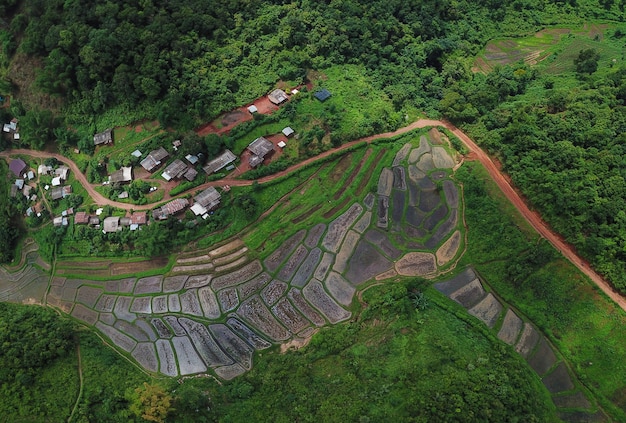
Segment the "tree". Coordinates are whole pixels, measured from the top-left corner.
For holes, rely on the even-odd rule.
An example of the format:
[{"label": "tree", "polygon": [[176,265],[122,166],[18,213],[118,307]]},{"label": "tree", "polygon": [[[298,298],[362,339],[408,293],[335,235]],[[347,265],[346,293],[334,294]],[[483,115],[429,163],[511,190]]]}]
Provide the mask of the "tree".
[{"label": "tree", "polygon": [[143,387],[136,388],[132,395],[130,408],[131,412],[147,421],[159,423],[164,423],[167,416],[173,410],[172,405],[172,397],[164,389],[157,385],[150,385],[144,381]]},{"label": "tree", "polygon": [[580,74],[592,74],[597,70],[600,57],[599,53],[595,49],[591,48],[589,49],[580,50],[579,55],[574,59],[574,63],[576,67],[576,71]]}]

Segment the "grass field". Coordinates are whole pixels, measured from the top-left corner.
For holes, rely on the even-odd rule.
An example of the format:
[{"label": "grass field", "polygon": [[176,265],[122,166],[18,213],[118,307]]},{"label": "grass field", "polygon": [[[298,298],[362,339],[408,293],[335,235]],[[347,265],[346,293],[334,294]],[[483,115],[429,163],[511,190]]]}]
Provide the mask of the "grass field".
[{"label": "grass field", "polygon": [[482,53],[477,56],[473,65],[473,71],[487,73],[495,67],[522,61],[530,65],[538,65],[550,74],[557,74],[574,70],[573,60],[582,49],[593,48],[597,50],[601,56],[600,64],[608,65],[613,59],[623,60],[624,51],[620,41],[610,38],[617,28],[624,30],[624,25],[618,24],[605,24],[600,23],[577,27],[551,27],[525,37],[500,39],[490,41],[485,47]]}]

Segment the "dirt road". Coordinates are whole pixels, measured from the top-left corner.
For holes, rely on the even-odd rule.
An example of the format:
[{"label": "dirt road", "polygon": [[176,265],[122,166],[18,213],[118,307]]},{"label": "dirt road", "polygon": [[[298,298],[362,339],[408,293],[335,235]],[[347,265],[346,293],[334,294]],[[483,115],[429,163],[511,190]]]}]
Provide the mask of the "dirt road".
[{"label": "dirt road", "polygon": [[[285,170],[259,179],[259,183],[268,182],[286,175],[312,163],[336,153],[346,150],[359,143],[370,143],[375,140],[383,138],[389,138],[409,132],[415,129],[436,126],[445,127],[462,141],[470,151],[471,157],[480,161],[506,196],[539,234],[547,240],[556,248],[573,264],[582,272],[588,276],[601,290],[626,311],[626,300],[618,293],[580,257],[576,253],[572,246],[564,242],[560,236],[552,231],[536,212],[531,211],[522,199],[509,183],[503,174],[485,152],[464,133],[452,124],[446,121],[419,119],[411,124],[395,131],[375,135],[359,139],[330,150],[292,166]],[[93,185],[88,183],[84,175],[79,170],[75,163],[61,155],[31,150],[17,149],[0,152],[0,157],[6,157],[10,155],[21,154],[43,159],[54,157],[68,165],[77,179],[84,187],[97,204],[111,206],[126,210],[149,210],[154,205],[136,205],[117,202],[109,199],[96,192]],[[195,190],[205,189],[210,186],[247,186],[252,185],[253,181],[227,178],[199,185]]]},{"label": "dirt road", "polygon": [[464,133],[449,122],[439,122],[437,126],[442,126],[446,128],[461,140],[487,170],[492,178],[506,196],[538,233],[552,244],[565,257],[582,272],[586,275],[607,295],[626,312],[626,300],[618,293],[580,257],[577,255],[572,246],[564,242],[560,236],[552,231],[536,212],[531,211],[519,195],[512,187],[502,173],[485,152]]}]

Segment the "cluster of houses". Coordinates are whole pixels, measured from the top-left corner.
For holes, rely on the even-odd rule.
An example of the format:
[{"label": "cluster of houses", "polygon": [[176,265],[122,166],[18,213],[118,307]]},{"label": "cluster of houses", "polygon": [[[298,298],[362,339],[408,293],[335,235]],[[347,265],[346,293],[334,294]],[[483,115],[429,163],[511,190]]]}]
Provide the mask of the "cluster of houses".
[{"label": "cluster of houses", "polygon": [[171,216],[178,214],[190,207],[190,209],[196,216],[200,216],[204,219],[208,218],[209,214],[219,206],[221,199],[221,195],[216,188],[211,186],[201,192],[193,198],[193,202],[186,199],[175,199],[152,211],[152,217],[156,220],[164,220]]},{"label": "cluster of houses", "polygon": [[4,123],[3,128],[3,133],[7,133],[12,135],[13,140],[19,140],[20,136],[19,131],[17,126],[18,120],[14,118],[8,123]]},{"label": "cluster of houses", "polygon": [[[102,209],[98,209],[95,216],[83,211],[77,212],[74,216],[74,225],[87,225],[96,229],[102,229],[102,233],[109,233],[122,231],[126,226],[132,231],[138,230],[143,225],[147,224],[147,212],[136,212],[127,217],[111,216],[101,220],[98,212],[102,212]],[[63,220],[63,225],[67,225],[66,220]]]},{"label": "cluster of houses", "polygon": [[[165,168],[161,175],[167,181],[185,179],[192,182],[196,177],[198,173],[194,166],[200,159],[194,155],[188,155],[184,158],[189,162],[187,163],[179,159],[176,159]],[[162,147],[150,152],[139,164],[148,172],[152,173],[156,170],[166,161],[170,154]],[[141,153],[137,149],[136,154],[137,152],[141,158]],[[180,146],[180,141],[178,140],[178,146]],[[178,148],[175,144],[174,148]]]}]

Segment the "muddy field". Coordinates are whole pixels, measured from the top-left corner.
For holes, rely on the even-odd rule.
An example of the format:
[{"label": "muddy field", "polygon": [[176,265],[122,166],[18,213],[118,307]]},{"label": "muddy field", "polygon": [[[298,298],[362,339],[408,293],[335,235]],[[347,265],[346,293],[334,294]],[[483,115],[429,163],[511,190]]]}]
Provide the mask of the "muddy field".
[{"label": "muddy field", "polygon": [[346,279],[356,286],[368,280],[373,278],[377,275],[386,271],[393,267],[393,263],[382,255],[377,248],[368,242],[361,240],[358,244],[353,255],[350,260],[348,265],[348,269],[345,275]]}]

